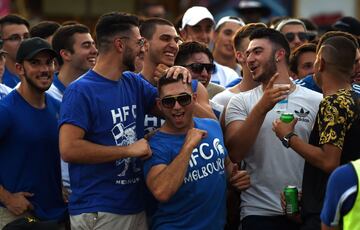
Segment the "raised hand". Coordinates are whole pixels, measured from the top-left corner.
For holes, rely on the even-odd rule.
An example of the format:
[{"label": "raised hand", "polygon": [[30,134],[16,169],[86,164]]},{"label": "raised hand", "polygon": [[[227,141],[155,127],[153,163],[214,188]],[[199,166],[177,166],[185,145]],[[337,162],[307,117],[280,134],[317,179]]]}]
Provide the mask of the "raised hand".
[{"label": "raised hand", "polygon": [[194,128],[191,128],[187,133],[185,140],[185,144],[191,147],[191,148],[195,148],[199,143],[201,140],[207,136],[207,131]]},{"label": "raised hand", "polygon": [[262,108],[266,113],[272,109],[275,105],[278,102],[286,98],[289,93],[290,89],[290,85],[286,85],[274,87],[274,83],[276,79],[279,75],[279,73],[275,73],[270,80],[266,86],[264,90],[264,93],[262,97],[258,103],[262,106],[259,107]]}]

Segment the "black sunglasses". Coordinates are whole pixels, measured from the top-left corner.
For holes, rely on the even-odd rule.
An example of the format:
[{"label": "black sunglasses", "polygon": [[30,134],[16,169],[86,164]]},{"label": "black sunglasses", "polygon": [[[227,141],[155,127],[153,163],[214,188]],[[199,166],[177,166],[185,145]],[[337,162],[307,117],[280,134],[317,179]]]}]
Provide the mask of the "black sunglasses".
[{"label": "black sunglasses", "polygon": [[213,74],[215,71],[215,64],[207,63],[191,63],[193,64],[185,65],[185,67],[189,67],[191,70],[192,71],[197,74],[201,74],[204,69],[205,68],[208,74]]},{"label": "black sunglasses", "polygon": [[287,33],[286,32],[285,36],[288,41],[289,42],[295,41],[294,40],[296,35],[299,39],[299,40],[303,42],[309,39],[309,37],[307,33],[305,32],[300,32],[296,33],[291,32]]},{"label": "black sunglasses", "polygon": [[161,102],[164,107],[170,109],[174,107],[176,103],[176,100],[181,106],[185,106],[190,104],[192,100],[192,94],[184,93],[183,94],[172,96],[168,96],[161,99]]}]

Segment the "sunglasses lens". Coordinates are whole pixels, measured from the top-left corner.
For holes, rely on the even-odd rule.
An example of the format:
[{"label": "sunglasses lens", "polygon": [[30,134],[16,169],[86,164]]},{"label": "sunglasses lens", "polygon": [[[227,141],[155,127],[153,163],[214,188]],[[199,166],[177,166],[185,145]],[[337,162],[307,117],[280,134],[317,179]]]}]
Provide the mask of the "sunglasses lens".
[{"label": "sunglasses lens", "polygon": [[195,73],[200,74],[202,71],[204,67],[203,66],[201,63],[194,63],[190,65],[189,65],[191,70]]},{"label": "sunglasses lens", "polygon": [[166,97],[162,99],[161,100],[162,105],[166,108],[170,109],[174,107],[176,102],[177,101],[181,106],[185,106],[190,104],[192,99],[192,96],[189,94],[181,94],[183,95],[176,96]]},{"label": "sunglasses lens", "polygon": [[209,74],[213,74],[215,70],[215,65],[213,64],[203,64],[206,69],[206,70]]},{"label": "sunglasses lens", "polygon": [[161,101],[162,105],[166,108],[173,108],[175,105],[176,99],[173,97],[169,97],[167,98],[163,98]]},{"label": "sunglasses lens", "polygon": [[304,41],[308,39],[308,35],[304,32],[300,32],[299,34],[298,32],[298,36],[301,41]]},{"label": "sunglasses lens", "polygon": [[286,33],[285,36],[288,41],[288,42],[292,42],[295,38],[295,34],[293,33]]},{"label": "sunglasses lens", "polygon": [[182,106],[185,106],[190,104],[191,103],[191,99],[192,99],[191,95],[187,94],[183,94],[185,95],[178,96],[177,99],[178,103]]}]

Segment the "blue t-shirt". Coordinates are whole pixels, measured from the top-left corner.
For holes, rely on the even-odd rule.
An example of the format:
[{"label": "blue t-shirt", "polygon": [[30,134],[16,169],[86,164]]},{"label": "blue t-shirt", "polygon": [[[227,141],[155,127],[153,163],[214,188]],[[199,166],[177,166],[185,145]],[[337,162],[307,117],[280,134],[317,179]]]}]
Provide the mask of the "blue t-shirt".
[{"label": "blue t-shirt", "polygon": [[5,68],[2,80],[3,81],[2,83],[11,88],[13,88],[20,82],[20,78],[15,74],[11,73],[5,66]]},{"label": "blue t-shirt", "polygon": [[[189,162],[189,166],[182,185],[169,201],[164,203],[158,203],[158,208],[155,213],[152,220],[152,229],[223,229],[225,224],[225,216],[226,212],[225,208],[226,196],[226,177],[225,173],[224,162],[227,156],[227,152],[224,146],[222,133],[220,125],[214,119],[198,118],[194,118],[195,128],[207,130],[208,134],[193,151]],[[183,145],[186,135],[174,135],[158,131],[150,140],[150,145],[153,153],[151,158],[144,163],[144,175],[146,177],[151,167],[161,164],[169,165],[179,153]]]},{"label": "blue t-shirt", "polygon": [[349,163],[350,164],[343,165],[337,168],[331,175],[328,181],[324,203],[321,213],[320,217],[322,222],[328,226],[339,226],[341,223],[343,215],[344,216],[350,211],[353,206],[355,202],[357,191],[357,176],[353,166]]},{"label": "blue t-shirt", "polygon": [[240,83],[242,79],[243,78],[239,78],[237,79],[236,79],[227,84],[225,88],[229,88],[234,86]]},{"label": "blue t-shirt", "polygon": [[[309,75],[302,79],[297,79],[293,81],[296,84],[307,88],[311,90],[315,91],[319,93],[322,93],[322,89],[317,86],[313,78],[313,75]],[[355,84],[352,84],[352,89],[358,94],[360,94],[360,86]]]},{"label": "blue t-shirt", "polygon": [[[120,80],[114,81],[107,79],[93,71],[90,70],[80,78],[69,85],[65,91],[61,107],[59,125],[67,123],[77,126],[85,131],[84,139],[94,143],[106,146],[128,146],[144,136],[144,117],[155,104],[155,99],[157,95],[157,90],[147,82],[134,73],[124,72]],[[134,158],[125,158],[116,161],[98,164],[81,164],[69,163],[70,182],[72,191],[69,202],[69,210],[71,215],[94,212],[108,212],[125,215],[138,213],[143,210],[143,199],[142,195],[143,185],[141,165],[140,159]]]},{"label": "blue t-shirt", "polygon": [[60,106],[59,102],[46,94],[46,108],[42,109],[31,107],[16,90],[12,90],[0,103],[0,184],[11,193],[22,192],[27,192],[34,193],[34,196],[27,198],[34,207],[34,215],[43,220],[59,220],[64,218],[66,214],[66,206],[62,198],[60,166],[60,156],[58,142],[58,135],[57,122]]}]

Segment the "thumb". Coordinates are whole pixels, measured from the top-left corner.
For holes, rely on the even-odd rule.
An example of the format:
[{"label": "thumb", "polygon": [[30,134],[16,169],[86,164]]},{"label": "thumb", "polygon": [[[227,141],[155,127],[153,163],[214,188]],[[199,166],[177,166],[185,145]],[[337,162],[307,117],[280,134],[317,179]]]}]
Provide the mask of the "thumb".
[{"label": "thumb", "polygon": [[277,71],[271,78],[266,87],[267,88],[272,88],[276,79],[279,75],[279,74]]},{"label": "thumb", "polygon": [[294,118],[292,122],[291,120],[291,126],[294,128],[298,121],[298,118]]},{"label": "thumb", "polygon": [[21,192],[21,196],[22,195],[25,197],[31,197],[35,195],[33,193],[25,192]]}]

